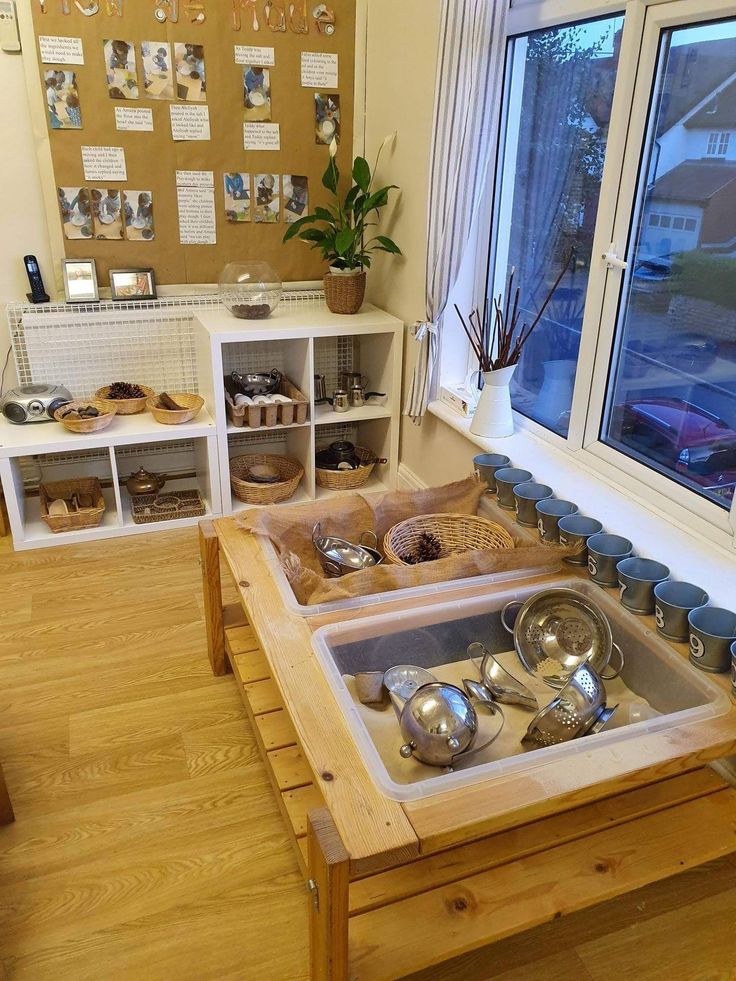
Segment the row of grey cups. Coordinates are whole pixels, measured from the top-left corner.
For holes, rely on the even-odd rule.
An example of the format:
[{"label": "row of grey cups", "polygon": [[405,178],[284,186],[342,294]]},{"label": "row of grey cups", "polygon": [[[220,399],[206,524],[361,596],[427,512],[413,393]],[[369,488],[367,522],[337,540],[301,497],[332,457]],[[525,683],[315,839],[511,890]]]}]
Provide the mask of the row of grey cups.
[{"label": "row of grey cups", "polygon": [[733,694],[736,698],[736,612],[708,606],[709,596],[701,587],[689,583],[670,580],[670,569],[658,561],[634,556],[634,544],[623,536],[605,533],[599,520],[578,514],[578,506],[572,502],[555,499],[553,488],[535,481],[531,472],[511,466],[510,458],[501,454],[478,454],[473,461],[476,473],[496,495],[499,507],[516,513],[517,522],[523,526],[537,528],[542,542],[546,544],[563,544],[574,551],[563,560],[573,566],[587,567],[591,579],[599,585],[608,588],[618,588],[621,602],[627,610],[638,615],[654,615],[658,632],[670,641],[690,644],[690,661],[700,669],[715,673],[731,670]]}]

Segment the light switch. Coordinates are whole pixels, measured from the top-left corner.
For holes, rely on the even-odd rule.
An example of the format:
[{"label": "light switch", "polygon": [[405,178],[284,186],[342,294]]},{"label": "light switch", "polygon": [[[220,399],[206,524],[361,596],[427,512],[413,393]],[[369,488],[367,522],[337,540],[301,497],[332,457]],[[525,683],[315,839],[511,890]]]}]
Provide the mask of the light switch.
[{"label": "light switch", "polygon": [[20,52],[21,46],[17,18],[16,9],[14,0],[0,0],[0,48],[6,52]]}]

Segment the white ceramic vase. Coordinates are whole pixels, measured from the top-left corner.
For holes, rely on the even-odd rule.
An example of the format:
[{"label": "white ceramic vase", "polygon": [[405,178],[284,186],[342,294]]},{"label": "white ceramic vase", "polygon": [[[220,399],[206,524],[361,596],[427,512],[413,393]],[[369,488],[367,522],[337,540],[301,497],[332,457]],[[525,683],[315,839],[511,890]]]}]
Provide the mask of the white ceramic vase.
[{"label": "white ceramic vase", "polygon": [[472,434],[489,438],[507,437],[513,434],[514,428],[510,393],[509,388],[511,380],[516,369],[516,364],[508,367],[483,373],[484,385],[470,428]]}]

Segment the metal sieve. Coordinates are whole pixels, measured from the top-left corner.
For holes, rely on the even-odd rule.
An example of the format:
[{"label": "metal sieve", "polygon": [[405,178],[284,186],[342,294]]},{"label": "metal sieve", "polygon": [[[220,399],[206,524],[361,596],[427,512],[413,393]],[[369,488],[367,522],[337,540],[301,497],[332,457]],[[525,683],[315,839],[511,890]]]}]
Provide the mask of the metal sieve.
[{"label": "metal sieve", "polygon": [[566,684],[555,698],[537,714],[530,724],[521,742],[544,746],[551,746],[583,736],[593,731],[600,732],[618,707],[607,708],[605,686],[597,672],[585,662],[573,672]]}]

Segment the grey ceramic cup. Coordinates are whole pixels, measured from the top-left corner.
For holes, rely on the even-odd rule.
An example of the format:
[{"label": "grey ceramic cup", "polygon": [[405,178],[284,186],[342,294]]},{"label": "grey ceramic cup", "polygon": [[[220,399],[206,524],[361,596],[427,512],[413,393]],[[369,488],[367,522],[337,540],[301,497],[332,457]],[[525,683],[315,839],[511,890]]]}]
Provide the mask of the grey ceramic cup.
[{"label": "grey ceramic cup", "polygon": [[508,467],[511,461],[509,457],[501,454],[489,453],[476,455],[473,459],[474,468],[476,473],[480,479],[488,484],[489,492],[496,493],[496,486],[495,475],[497,470]]},{"label": "grey ceramic cup", "polygon": [[516,485],[533,479],[532,473],[526,470],[516,468],[507,467],[496,470],[495,477],[498,499],[498,503],[501,508],[508,510],[515,511],[516,507],[516,502],[513,489]]},{"label": "grey ceramic cup", "polygon": [[565,557],[564,561],[569,564],[577,566],[587,566],[588,559],[587,552],[587,541],[591,537],[602,532],[603,526],[599,520],[576,514],[571,514],[560,519],[558,523],[560,544],[574,548],[573,554]]},{"label": "grey ceramic cup", "polygon": [[657,584],[669,579],[670,569],[662,563],[649,559],[630,557],[619,562],[617,568],[620,591],[620,599],[625,608],[638,615],[653,615],[655,603],[654,596],[654,589]]},{"label": "grey ceramic cup", "polygon": [[559,531],[558,524],[561,518],[578,512],[578,506],[572,502],[550,498],[536,502],[535,508],[537,515],[537,526],[542,544],[554,544],[559,542]]},{"label": "grey ceramic cup", "polygon": [[654,590],[655,602],[655,616],[658,633],[668,639],[676,642],[685,643],[689,641],[689,629],[688,616],[691,611],[708,603],[709,596],[702,588],[690,583],[674,581],[664,581],[656,585]]},{"label": "grey ceramic cup", "polygon": [[690,612],[688,618],[690,629],[690,661],[702,670],[715,673],[728,671],[731,665],[731,649],[736,637],[736,613],[722,608],[704,606]]},{"label": "grey ceramic cup", "polygon": [[731,696],[736,702],[736,642],[735,640],[731,647]]},{"label": "grey ceramic cup", "polygon": [[553,489],[547,485],[531,481],[527,481],[514,486],[513,491],[516,503],[517,523],[529,527],[535,527],[537,522],[536,505],[538,501],[551,498],[554,493]]},{"label": "grey ceramic cup", "polygon": [[623,559],[631,556],[633,549],[633,543],[622,536],[606,533],[594,535],[588,539],[587,545],[588,553],[588,569],[591,579],[599,585],[609,588],[616,588],[618,584],[617,564]]}]

